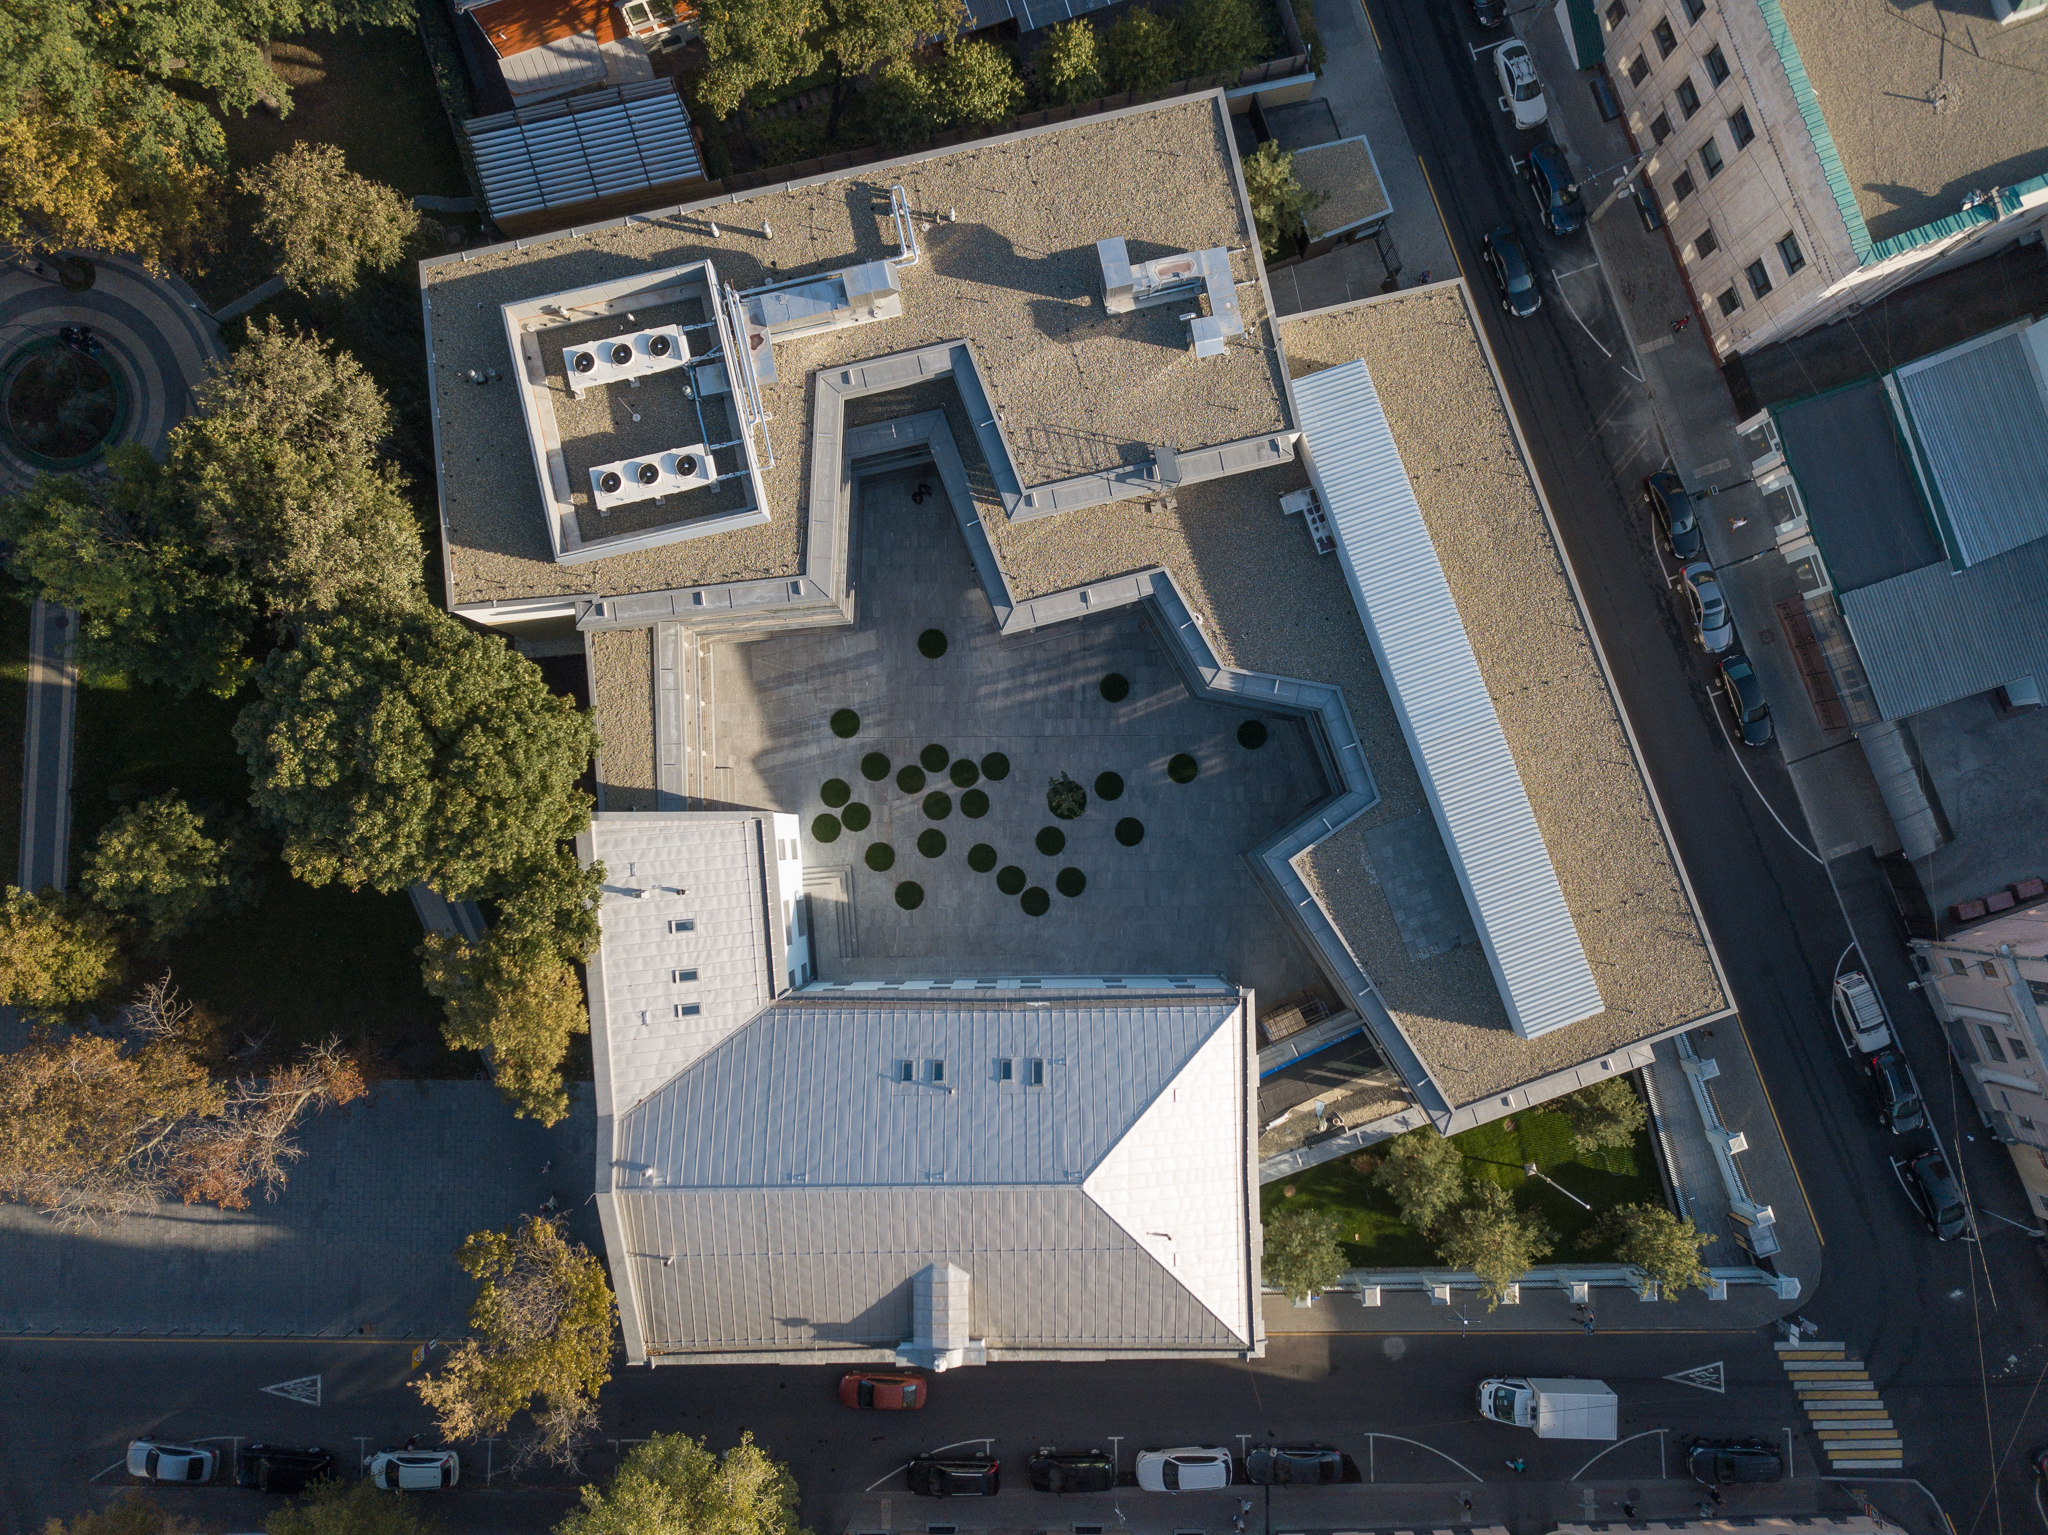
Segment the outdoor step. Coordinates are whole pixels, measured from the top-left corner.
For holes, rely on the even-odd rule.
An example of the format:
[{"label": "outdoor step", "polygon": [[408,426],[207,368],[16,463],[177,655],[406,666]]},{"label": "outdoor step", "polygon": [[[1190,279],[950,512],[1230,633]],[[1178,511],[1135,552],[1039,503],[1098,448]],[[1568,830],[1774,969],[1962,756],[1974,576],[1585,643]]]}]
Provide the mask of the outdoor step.
[{"label": "outdoor step", "polygon": [[1827,1389],[1800,1390],[1795,1394],[1802,1403],[1873,1401],[1879,1400],[1879,1394],[1873,1389],[1862,1389],[1836,1388]]},{"label": "outdoor step", "polygon": [[1890,1429],[1894,1426],[1884,1410],[1851,1414],[1813,1414],[1810,1420],[1811,1426],[1817,1430],[1838,1429],[1873,1428]]},{"label": "outdoor step", "polygon": [[1781,1351],[1780,1356],[1782,1361],[1789,1364],[1804,1360],[1840,1360],[1846,1358],[1846,1351],[1842,1349],[1820,1349],[1808,1348],[1795,1351]]},{"label": "outdoor step", "polygon": [[1818,1434],[1822,1442],[1830,1445],[1841,1444],[1851,1447],[1863,1447],[1871,1443],[1895,1445],[1901,1443],[1896,1430],[1890,1427],[1838,1430],[1823,1430]]},{"label": "outdoor step", "polygon": [[1873,1458],[1840,1463],[1850,1468],[1859,1471],[1903,1468],[1903,1461],[1899,1458],[1891,1458],[1887,1459]]},{"label": "outdoor step", "polygon": [[1789,1354],[1795,1356],[1817,1350],[1845,1350],[1846,1344],[1839,1342],[1810,1341],[1798,1343],[1779,1342],[1774,1346],[1781,1356]]}]

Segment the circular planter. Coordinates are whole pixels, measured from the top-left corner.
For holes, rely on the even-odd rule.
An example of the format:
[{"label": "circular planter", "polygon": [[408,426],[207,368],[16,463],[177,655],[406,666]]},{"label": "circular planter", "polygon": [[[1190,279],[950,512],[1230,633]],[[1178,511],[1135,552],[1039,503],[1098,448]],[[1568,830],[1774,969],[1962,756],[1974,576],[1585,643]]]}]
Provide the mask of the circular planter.
[{"label": "circular planter", "polygon": [[834,712],[830,717],[829,725],[834,735],[843,739],[849,739],[857,734],[860,726],[860,718],[857,712],[849,708],[843,708]]},{"label": "circular planter", "polygon": [[1010,775],[1011,765],[1007,756],[1000,752],[991,752],[981,759],[980,767],[983,776],[992,781],[1002,781]]},{"label": "circular planter", "polygon": [[1087,802],[1086,791],[1068,775],[1062,774],[1050,782],[1046,796],[1047,810],[1058,820],[1074,820],[1085,812]]},{"label": "circular planter", "polygon": [[998,856],[996,851],[990,844],[980,843],[971,847],[967,855],[968,866],[975,872],[986,874],[997,866]]},{"label": "circular planter", "polygon": [[1073,898],[1080,896],[1086,888],[1087,881],[1084,873],[1079,868],[1070,866],[1061,870],[1055,879],[1055,887],[1064,897]]},{"label": "circular planter", "polygon": [[1049,911],[1051,904],[1051,896],[1041,887],[1033,886],[1024,891],[1020,899],[1020,905],[1025,914],[1034,918],[1043,916]]},{"label": "circular planter", "polygon": [[935,790],[926,795],[922,803],[923,811],[930,820],[943,820],[949,816],[953,807],[951,797],[942,791]]},{"label": "circular planter", "polygon": [[842,824],[839,818],[830,814],[821,814],[814,819],[811,828],[813,838],[820,843],[829,843],[837,840],[841,833]]},{"label": "circular planter", "polygon": [[872,782],[880,782],[889,776],[891,769],[890,759],[882,752],[871,752],[862,757],[861,770],[863,777]]},{"label": "circular planter", "polygon": [[903,881],[898,884],[895,890],[895,900],[899,907],[907,911],[917,909],[924,901],[925,893],[921,885],[913,881]]},{"label": "circular planter", "polygon": [[972,819],[978,819],[986,815],[990,807],[990,802],[987,794],[979,789],[972,789],[962,795],[959,804],[963,815]]},{"label": "circular planter", "polygon": [[1265,745],[1269,737],[1268,728],[1262,720],[1252,719],[1241,722],[1236,733],[1239,744],[1247,750],[1257,750]]},{"label": "circular planter", "polygon": [[0,438],[38,468],[60,470],[80,467],[100,457],[125,426],[130,412],[127,381],[118,369],[50,337],[29,342],[0,368]]},{"label": "circular planter", "polygon": [[935,774],[945,771],[951,758],[948,749],[937,743],[931,743],[922,749],[919,756],[920,764],[927,773]]},{"label": "circular planter", "polygon": [[899,789],[906,794],[921,794],[925,789],[926,777],[922,769],[915,765],[907,765],[897,772],[895,781]]},{"label": "circular planter", "polygon": [[941,658],[947,651],[949,644],[947,637],[942,630],[933,628],[922,631],[916,643],[921,654],[927,658],[935,660]]},{"label": "circular planter", "polygon": [[869,846],[864,855],[865,864],[874,872],[884,872],[893,867],[895,856],[892,846],[885,843],[877,843]]},{"label": "circular planter", "polygon": [[963,790],[973,787],[981,776],[979,769],[972,760],[964,757],[953,761],[949,771],[950,780],[956,787]]},{"label": "circular planter", "polygon": [[826,781],[821,790],[821,799],[826,806],[836,809],[845,805],[851,798],[851,788],[843,779],[833,778]]},{"label": "circular planter", "polygon": [[920,854],[930,859],[942,856],[946,850],[947,840],[942,832],[935,829],[928,829],[917,837],[916,847]]},{"label": "circular planter", "polygon": [[840,813],[840,819],[846,829],[857,833],[866,830],[871,823],[872,816],[869,807],[859,802],[853,802],[845,806]]},{"label": "circular planter", "polygon": [[1028,882],[1028,877],[1021,867],[1010,865],[1001,869],[996,876],[997,888],[1005,895],[1014,896],[1023,891]]},{"label": "circular planter", "polygon": [[1120,673],[1110,673],[1103,677],[1099,685],[1101,696],[1107,701],[1112,703],[1119,702],[1128,696],[1130,688],[1129,680]]},{"label": "circular planter", "polygon": [[1057,827],[1045,827],[1036,835],[1035,844],[1040,853],[1049,857],[1056,856],[1064,850],[1066,843],[1065,834]]},{"label": "circular planter", "polygon": [[1116,841],[1126,847],[1135,847],[1141,843],[1146,832],[1141,821],[1133,817],[1127,817],[1118,821],[1114,831]]},{"label": "circular planter", "polygon": [[1094,790],[1097,797],[1105,801],[1113,801],[1120,798],[1124,792],[1125,783],[1121,776],[1113,772],[1104,772],[1095,779]]},{"label": "circular planter", "polygon": [[1184,785],[1193,782],[1198,774],[1199,768],[1196,759],[1188,754],[1182,753],[1174,756],[1169,762],[1167,769],[1168,776],[1173,782]]}]

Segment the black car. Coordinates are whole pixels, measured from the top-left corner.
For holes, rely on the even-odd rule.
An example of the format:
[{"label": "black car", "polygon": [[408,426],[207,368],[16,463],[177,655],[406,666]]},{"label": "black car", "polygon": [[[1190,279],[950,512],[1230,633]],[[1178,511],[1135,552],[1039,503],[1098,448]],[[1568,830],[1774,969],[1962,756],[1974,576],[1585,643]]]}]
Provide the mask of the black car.
[{"label": "black car", "polygon": [[1699,558],[1703,547],[1703,539],[1693,501],[1676,472],[1661,471],[1645,479],[1645,498],[1658,515],[1663,537],[1675,559],[1684,562]]},{"label": "black car", "polygon": [[1524,164],[1524,177],[1534,196],[1539,216],[1555,234],[1568,235],[1584,227],[1585,215],[1578,187],[1571,175],[1565,151],[1555,142],[1547,141],[1532,148]]},{"label": "black car", "polygon": [[1741,1440],[1703,1440],[1694,1442],[1688,1450],[1687,1469],[1694,1480],[1709,1486],[1776,1482],[1783,1479],[1784,1469],[1781,1453],[1766,1440],[1753,1438]]},{"label": "black car", "polygon": [[1504,0],[1472,0],[1472,9],[1476,20],[1480,26],[1490,29],[1502,25],[1507,17],[1507,8]]},{"label": "black car", "polygon": [[1244,1459],[1248,1478],[1254,1485],[1319,1485],[1343,1481],[1345,1467],[1342,1454],[1327,1446],[1264,1446],[1250,1451]]},{"label": "black car", "polygon": [[1897,1049],[1888,1047],[1867,1060],[1866,1069],[1880,1124],[1895,1134],[1921,1129],[1926,1121],[1920,1089],[1907,1061]]},{"label": "black car", "polygon": [[1114,1460],[1099,1449],[1084,1452],[1054,1452],[1033,1456],[1028,1463],[1028,1475],[1031,1486],[1038,1491],[1056,1493],[1084,1493],[1108,1491],[1116,1486],[1117,1476]]},{"label": "black car", "polygon": [[913,1493],[932,1497],[993,1496],[999,1491],[999,1461],[986,1455],[941,1457],[921,1454],[911,1462],[908,1471],[908,1487]]},{"label": "black car", "polygon": [[319,1447],[299,1448],[256,1442],[239,1448],[236,1458],[236,1480],[239,1485],[270,1493],[296,1494],[320,1479],[333,1477],[336,1463],[333,1456]]},{"label": "black car", "polygon": [[1773,740],[1774,730],[1768,704],[1752,664],[1742,654],[1730,654],[1720,658],[1718,673],[1720,686],[1739,725],[1744,745],[1763,746]]},{"label": "black car", "polygon": [[1527,317],[1537,311],[1542,301],[1528,257],[1520,238],[1513,229],[1503,227],[1483,236],[1482,255],[1495,280],[1504,308],[1517,317]]},{"label": "black car", "polygon": [[1928,1149],[1903,1163],[1894,1162],[1911,1197],[1931,1232],[1942,1242],[1967,1237],[1969,1230],[1968,1212],[1958,1186],[1942,1152]]}]

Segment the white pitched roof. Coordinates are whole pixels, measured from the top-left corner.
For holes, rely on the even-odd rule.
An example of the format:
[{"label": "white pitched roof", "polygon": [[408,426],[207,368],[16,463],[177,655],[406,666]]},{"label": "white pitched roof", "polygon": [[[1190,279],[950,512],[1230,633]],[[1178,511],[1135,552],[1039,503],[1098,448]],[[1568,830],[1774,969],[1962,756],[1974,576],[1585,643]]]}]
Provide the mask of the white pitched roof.
[{"label": "white pitched roof", "polygon": [[[1312,478],[1334,529],[1346,576],[1513,1027],[1524,1038],[1534,1038],[1605,1010],[1564,895],[1368,370],[1361,360],[1292,381]],[[1515,592],[1501,591],[1503,604],[1521,600]]]}]

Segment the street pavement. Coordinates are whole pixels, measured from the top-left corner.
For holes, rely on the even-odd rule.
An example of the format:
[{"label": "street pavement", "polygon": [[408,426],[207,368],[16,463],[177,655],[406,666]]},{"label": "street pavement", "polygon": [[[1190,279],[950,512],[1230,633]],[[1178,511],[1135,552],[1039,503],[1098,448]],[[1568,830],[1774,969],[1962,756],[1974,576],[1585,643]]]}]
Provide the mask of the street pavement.
[{"label": "street pavement", "polygon": [[38,600],[31,610],[20,842],[19,886],[24,890],[65,889],[68,879],[73,744],[78,680],[74,657],[75,613]]}]

